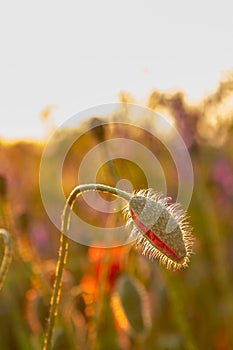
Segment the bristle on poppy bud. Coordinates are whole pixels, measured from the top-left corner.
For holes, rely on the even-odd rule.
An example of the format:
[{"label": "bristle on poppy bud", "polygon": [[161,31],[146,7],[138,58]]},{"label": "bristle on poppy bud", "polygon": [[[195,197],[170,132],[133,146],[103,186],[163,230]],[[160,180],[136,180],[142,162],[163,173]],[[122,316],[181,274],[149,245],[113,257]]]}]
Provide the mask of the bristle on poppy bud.
[{"label": "bristle on poppy bud", "polygon": [[132,225],[132,234],[136,239],[136,247],[142,254],[147,256],[152,260],[157,259],[168,268],[175,270],[188,266],[190,256],[192,252],[193,238],[191,234],[191,228],[187,222],[186,217],[184,213],[177,204],[169,204],[170,198],[166,198],[150,189],[148,190],[141,190],[135,193],[130,200],[125,212],[127,220],[127,224]]}]

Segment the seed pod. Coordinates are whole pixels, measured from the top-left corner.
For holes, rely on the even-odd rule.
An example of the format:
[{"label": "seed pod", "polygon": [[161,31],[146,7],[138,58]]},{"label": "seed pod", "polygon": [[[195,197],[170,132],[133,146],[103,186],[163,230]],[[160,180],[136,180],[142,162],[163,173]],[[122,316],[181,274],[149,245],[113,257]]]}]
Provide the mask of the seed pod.
[{"label": "seed pod", "polygon": [[183,267],[187,267],[192,250],[193,240],[191,233],[191,229],[186,219],[185,213],[181,210],[177,204],[168,204],[170,198],[166,198],[150,189],[148,190],[142,190],[136,193],[131,199],[128,206],[125,210],[128,224],[132,225],[132,234],[136,239],[136,246],[140,251],[143,254],[147,256],[152,260],[157,259],[168,268],[176,269],[180,269]]}]

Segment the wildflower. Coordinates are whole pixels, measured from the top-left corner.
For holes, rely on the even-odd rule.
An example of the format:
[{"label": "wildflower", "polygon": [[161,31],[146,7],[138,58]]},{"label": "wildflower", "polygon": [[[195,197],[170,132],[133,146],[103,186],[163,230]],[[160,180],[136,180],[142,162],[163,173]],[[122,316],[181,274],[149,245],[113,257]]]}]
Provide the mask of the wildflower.
[{"label": "wildflower", "polygon": [[187,224],[185,213],[181,210],[177,204],[169,204],[169,198],[165,198],[160,194],[150,189],[148,190],[141,190],[133,195],[130,200],[128,205],[125,210],[127,222],[132,228],[131,234],[136,238],[136,247],[142,254],[147,256],[152,260],[157,259],[168,268],[175,270],[188,266],[189,259],[192,252],[193,239],[191,233],[191,229],[188,223]]},{"label": "wildflower", "polygon": [[88,250],[88,254],[89,260],[93,265],[95,276],[97,281],[101,282],[104,275],[106,278],[106,288],[107,292],[111,292],[111,291],[115,284],[115,282],[119,275],[124,269],[123,259],[127,249],[125,246],[120,246],[111,248],[106,248],[90,247]]}]

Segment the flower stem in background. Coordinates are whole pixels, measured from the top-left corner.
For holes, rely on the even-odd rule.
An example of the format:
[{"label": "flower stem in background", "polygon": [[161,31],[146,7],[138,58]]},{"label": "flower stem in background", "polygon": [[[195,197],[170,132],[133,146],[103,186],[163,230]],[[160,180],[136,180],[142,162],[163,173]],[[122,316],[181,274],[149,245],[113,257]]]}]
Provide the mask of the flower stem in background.
[{"label": "flower stem in background", "polygon": [[4,254],[1,265],[0,270],[0,289],[1,289],[7,274],[12,258],[11,239],[9,233],[4,229],[0,229],[0,236],[3,238],[5,246],[4,250]]},{"label": "flower stem in background", "polygon": [[183,337],[184,345],[185,350],[199,350],[195,342],[190,326],[189,327],[188,314],[182,300],[182,288],[173,273],[167,271],[163,271],[163,275],[168,292],[169,297],[171,302],[173,317],[175,322]]},{"label": "flower stem in background", "polygon": [[0,230],[0,236],[3,238],[4,242],[4,253],[0,269],[0,289],[1,289],[8,271],[12,258],[12,241],[11,236],[8,230],[10,230],[10,226],[8,222],[8,215],[6,214],[7,198],[7,188],[6,179],[4,176],[0,175],[0,220],[2,228]]},{"label": "flower stem in background", "polygon": [[46,299],[50,293],[49,287],[43,279],[40,265],[36,250],[31,245],[29,237],[27,216],[25,213],[18,216],[18,217],[15,221],[14,217],[15,215],[12,209],[8,199],[7,182],[6,178],[0,175],[0,226],[6,228],[11,241],[11,248],[14,252],[14,259],[18,260],[22,260],[26,265],[30,272],[30,273],[37,283],[42,294]]},{"label": "flower stem in background", "polygon": [[17,251],[21,259],[28,268],[29,272],[37,286],[40,291],[41,295],[47,300],[51,292],[51,288],[49,284],[43,277],[43,273],[37,251],[30,241],[29,222],[29,217],[26,212],[25,212],[18,216],[16,222],[17,222],[16,244]]},{"label": "flower stem in background", "polygon": [[207,159],[205,159],[205,155],[199,153],[198,164],[198,169],[194,168],[196,177],[198,181],[199,190],[196,195],[197,204],[200,211],[199,215],[203,215],[205,222],[204,230],[205,234],[202,238],[204,244],[208,249],[208,258],[211,263],[214,272],[213,279],[215,281],[215,285],[218,291],[218,297],[220,302],[221,298],[227,306],[226,311],[219,320],[223,326],[227,334],[230,345],[232,348],[233,344],[232,324],[233,320],[233,306],[232,285],[230,277],[229,279],[230,271],[230,267],[227,262],[222,241],[222,235],[220,223],[220,216],[214,207],[213,200],[210,196],[206,188],[207,188],[206,184],[208,180],[205,173],[205,164],[207,163]]}]

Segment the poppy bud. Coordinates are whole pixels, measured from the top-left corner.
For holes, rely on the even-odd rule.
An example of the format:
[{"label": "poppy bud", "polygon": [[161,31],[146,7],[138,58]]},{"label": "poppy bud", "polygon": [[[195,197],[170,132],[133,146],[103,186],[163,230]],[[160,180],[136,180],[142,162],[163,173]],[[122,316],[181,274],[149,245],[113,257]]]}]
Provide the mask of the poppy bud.
[{"label": "poppy bud", "polygon": [[172,205],[168,204],[169,198],[166,198],[150,189],[148,190],[142,190],[133,195],[126,210],[127,214],[128,224],[132,224],[132,235],[136,237],[136,246],[142,254],[147,256],[152,260],[157,259],[168,268],[176,269],[180,269],[183,267],[187,267],[192,250],[193,240],[191,233],[191,229],[186,220],[184,212],[178,209],[178,205],[174,204]]}]

